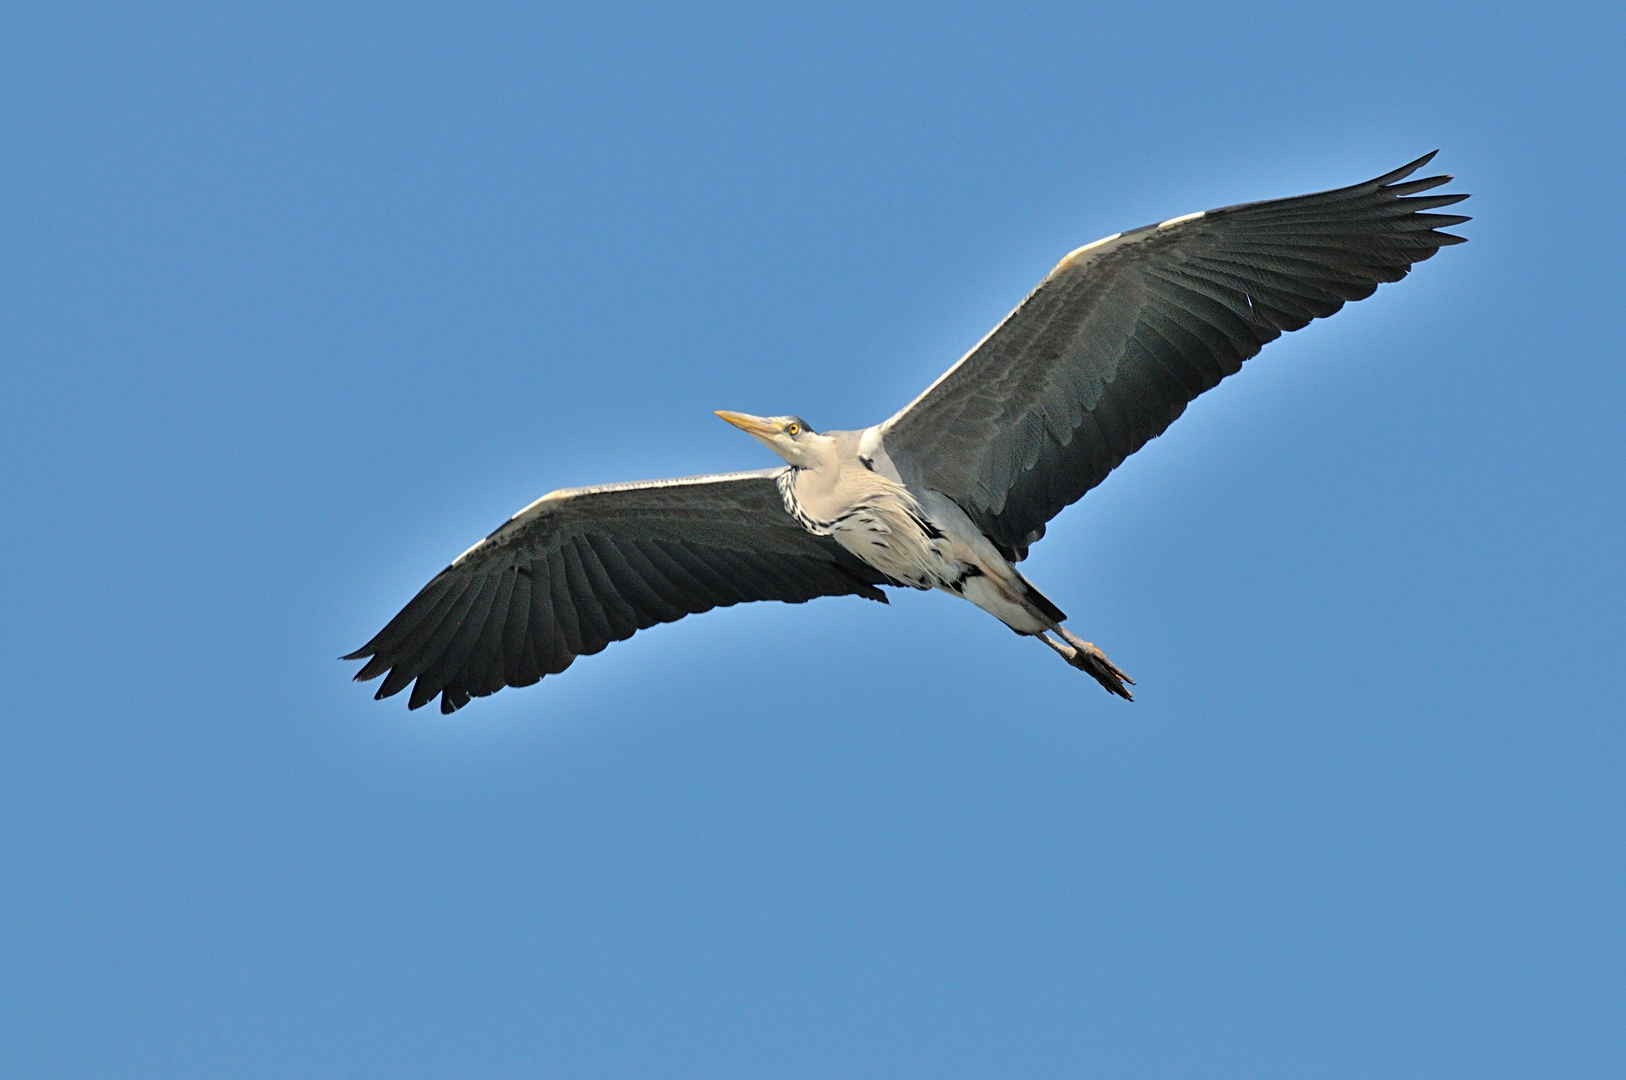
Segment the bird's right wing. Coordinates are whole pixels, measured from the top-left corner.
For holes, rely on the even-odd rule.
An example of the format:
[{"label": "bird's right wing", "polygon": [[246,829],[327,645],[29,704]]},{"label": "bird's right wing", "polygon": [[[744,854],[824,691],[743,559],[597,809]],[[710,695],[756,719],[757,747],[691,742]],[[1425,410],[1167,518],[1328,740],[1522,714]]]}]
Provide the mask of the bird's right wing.
[{"label": "bird's right wing", "polygon": [[1069,254],[999,326],[915,401],[881,426],[884,447],[898,467],[955,500],[994,542],[1019,559],[1050,518],[1104,479],[1111,470],[1180,415],[1188,402],[1236,371],[1266,343],[1406,275],[1411,265],[1464,238],[1437,231],[1469,219],[1421,212],[1461,201],[1466,195],[1416,195],[1449,181],[1447,175],[1402,182],[1433,157],[1432,153],[1385,176],[1349,188],[1192,214],[1101,240]]},{"label": "bird's right wing", "polygon": [[644,628],[721,606],[764,599],[798,603],[817,597],[852,594],[886,602],[877,585],[891,582],[828,538],[812,535],[786,513],[775,481],[780,469],[555,491],[520,512],[431,580],[374,638],[344,660],[370,659],[354,678],[365,681],[389,672],[376,697],[393,696],[416,679],[408,708],[417,709],[439,693],[444,714],[507,686],[526,686]]}]

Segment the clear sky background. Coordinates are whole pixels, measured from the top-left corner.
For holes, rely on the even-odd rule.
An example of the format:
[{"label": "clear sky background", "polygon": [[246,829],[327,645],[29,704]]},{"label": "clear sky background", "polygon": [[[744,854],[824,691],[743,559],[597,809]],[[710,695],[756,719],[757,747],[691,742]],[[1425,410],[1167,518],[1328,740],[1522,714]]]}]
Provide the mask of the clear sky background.
[{"label": "clear sky background", "polygon": [[[1408,3],[836,6],[10,5],[0,17],[0,675],[0,1074],[10,1077],[743,1077],[1459,1078],[1626,1075],[1626,365],[1618,326],[1626,300],[1626,15],[1620,5]],[[343,663],[430,575],[518,508],[555,487],[774,464],[711,409],[801,413],[818,427],[860,427],[889,416],[988,330],[1068,249],[1118,230],[1205,208],[1356,183],[1434,149],[1470,200],[1469,238],[1362,303],[1272,345],[1056,522],[1023,569],[1140,683],[1129,705],[983,614],[938,593],[725,609],[645,633],[536,686],[477,701],[451,718],[374,700]]]}]

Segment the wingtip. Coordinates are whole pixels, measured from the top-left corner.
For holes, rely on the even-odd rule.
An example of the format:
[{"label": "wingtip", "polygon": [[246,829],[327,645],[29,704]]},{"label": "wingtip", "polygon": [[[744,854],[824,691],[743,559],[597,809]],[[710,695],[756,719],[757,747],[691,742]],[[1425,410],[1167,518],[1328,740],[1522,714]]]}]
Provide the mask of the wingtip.
[{"label": "wingtip", "polygon": [[[1411,175],[1426,165],[1440,152],[1436,149],[1393,171],[1368,182],[1369,186],[1376,187],[1384,187],[1402,180]],[[1446,182],[1451,178],[1447,177],[1439,181]]]}]

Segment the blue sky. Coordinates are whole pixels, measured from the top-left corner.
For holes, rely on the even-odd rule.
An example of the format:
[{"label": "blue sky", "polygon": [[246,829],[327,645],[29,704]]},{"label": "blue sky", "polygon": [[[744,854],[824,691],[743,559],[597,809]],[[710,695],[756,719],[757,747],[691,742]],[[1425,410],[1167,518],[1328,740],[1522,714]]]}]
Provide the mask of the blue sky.
[{"label": "blue sky", "polygon": [[[1621,343],[1626,18],[1618,5],[1410,4],[805,6],[28,5],[0,15],[0,498],[0,673],[0,1072],[17,1077],[1604,1077],[1626,1073],[1626,360]],[[860,427],[889,415],[978,339],[1066,250],[1109,233],[1194,210],[1359,182],[1434,148],[1471,199],[1469,238],[1371,299],[1274,344],[1058,520],[1023,569],[1140,683],[1130,706],[972,608],[936,594],[731,608],[644,633],[533,687],[478,701],[451,718],[373,700],[333,658],[358,646],[446,561],[534,497],[557,487],[771,464],[712,409],[799,413],[819,427]]]}]

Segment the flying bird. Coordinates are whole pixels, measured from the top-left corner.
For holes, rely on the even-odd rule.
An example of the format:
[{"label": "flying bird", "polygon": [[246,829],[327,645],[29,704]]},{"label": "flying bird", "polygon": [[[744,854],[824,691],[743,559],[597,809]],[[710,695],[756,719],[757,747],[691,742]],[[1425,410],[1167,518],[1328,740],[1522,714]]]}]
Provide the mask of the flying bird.
[{"label": "flying bird", "polygon": [[766,599],[793,603],[848,594],[886,602],[881,586],[938,589],[971,601],[1017,633],[1037,639],[1115,695],[1131,700],[1132,680],[1096,647],[1065,628],[1067,616],[1016,569],[1050,521],[1270,341],[1405,277],[1412,265],[1465,238],[1440,231],[1470,218],[1425,212],[1460,202],[1466,194],[1425,194],[1453,178],[1406,179],[1434,158],[1432,153],[1392,172],[1349,188],[1188,214],[1104,238],[1068,253],[1013,312],[919,396],[890,418],[863,430],[818,432],[801,417],[716,413],[784,459],[776,469],[557,490],[527,506],[436,575],[372,640],[344,660],[367,660],[355,679],[383,678],[379,700],[413,685],[408,708],[417,709],[438,695],[443,714],[507,686],[527,686],[642,629],[721,606]]}]

